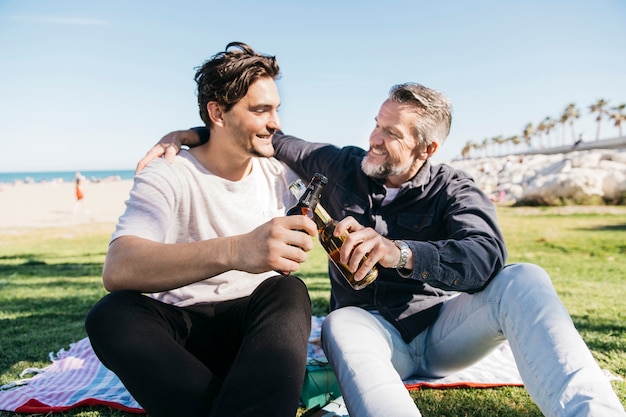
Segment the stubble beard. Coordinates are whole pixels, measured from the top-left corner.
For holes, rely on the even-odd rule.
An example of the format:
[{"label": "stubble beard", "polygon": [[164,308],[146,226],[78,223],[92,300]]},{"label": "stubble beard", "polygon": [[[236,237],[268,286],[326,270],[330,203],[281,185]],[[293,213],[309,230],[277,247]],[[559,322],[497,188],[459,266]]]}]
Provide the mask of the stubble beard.
[{"label": "stubble beard", "polygon": [[273,157],[275,152],[272,145],[271,150],[261,150],[254,146],[252,146],[247,152],[253,156],[258,157],[268,158]]},{"label": "stubble beard", "polygon": [[386,179],[392,176],[399,176],[411,168],[412,162],[406,166],[397,165],[387,157],[385,158],[384,162],[378,164],[371,161],[369,155],[366,155],[361,162],[361,169],[368,177],[379,179]]},{"label": "stubble beard", "polygon": [[[254,157],[269,158],[274,156],[275,152],[274,148],[270,140],[269,144],[257,143],[257,140],[261,140],[259,139],[250,141],[240,140],[242,139],[236,141],[240,148],[248,154]],[[245,136],[238,136],[239,138],[243,138]]]}]

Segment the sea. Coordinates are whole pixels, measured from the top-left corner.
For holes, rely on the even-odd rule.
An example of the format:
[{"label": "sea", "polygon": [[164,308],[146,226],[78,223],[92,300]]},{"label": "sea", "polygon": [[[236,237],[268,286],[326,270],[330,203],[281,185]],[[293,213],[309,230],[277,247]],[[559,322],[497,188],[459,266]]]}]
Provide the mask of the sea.
[{"label": "sea", "polygon": [[110,179],[120,179],[118,180],[131,179],[134,177],[134,170],[96,170],[94,171],[61,171],[39,172],[14,172],[6,173],[0,172],[0,183],[33,183],[56,182],[73,182],[78,174],[92,182],[97,182]]}]

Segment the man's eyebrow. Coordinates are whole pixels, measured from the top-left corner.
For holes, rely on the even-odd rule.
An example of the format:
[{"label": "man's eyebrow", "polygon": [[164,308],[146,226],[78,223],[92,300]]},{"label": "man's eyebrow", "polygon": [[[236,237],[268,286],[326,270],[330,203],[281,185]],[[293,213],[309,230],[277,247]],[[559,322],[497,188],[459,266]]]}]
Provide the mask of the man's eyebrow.
[{"label": "man's eyebrow", "polygon": [[393,126],[378,126],[381,128],[389,134],[390,134],[396,137],[402,137],[402,132],[396,127],[392,125]]},{"label": "man's eyebrow", "polygon": [[280,108],[280,103],[276,106],[272,105],[274,104],[264,103],[258,103],[254,104],[250,104],[249,107],[250,108],[262,108],[266,109],[268,108],[272,108],[276,107],[277,109]]}]

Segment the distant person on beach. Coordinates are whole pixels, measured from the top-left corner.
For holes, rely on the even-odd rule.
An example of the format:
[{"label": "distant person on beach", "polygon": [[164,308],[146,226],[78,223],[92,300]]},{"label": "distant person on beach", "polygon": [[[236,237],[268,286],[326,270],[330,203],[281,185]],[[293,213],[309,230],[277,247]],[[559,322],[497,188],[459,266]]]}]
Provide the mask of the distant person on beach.
[{"label": "distant person on beach", "polygon": [[78,202],[82,201],[84,197],[82,189],[82,181],[80,177],[77,177],[75,181],[75,192],[76,198]]},{"label": "distant person on beach", "polygon": [[75,179],[75,194],[76,200],[73,211],[76,213],[80,207],[83,212],[87,213],[89,211],[86,206],[84,198],[84,194],[82,186],[83,182],[83,177],[77,172]]},{"label": "distant person on beach", "polygon": [[[341,250],[341,258],[360,280],[376,262],[380,268],[378,278],[369,286],[356,292],[330,263],[331,311],[322,324],[322,346],[336,374],[349,414],[355,417],[416,417],[421,415],[402,380],[414,376],[440,378],[473,365],[507,339],[526,388],[545,416],[624,417],[624,408],[578,332],[553,287],[548,273],[537,265],[522,263],[506,265],[507,250],[493,203],[466,174],[444,164],[434,165],[429,161],[448,136],[452,114],[450,101],[441,93],[413,82],[394,86],[376,116],[368,151],[352,146],[339,148],[330,144],[311,143],[277,132],[273,137],[276,155],[305,179],[317,171],[329,177],[321,202],[333,218],[341,219],[336,228],[336,235],[350,230]],[[170,133],[137,165],[140,169],[150,158],[179,149],[181,142],[191,146],[213,140],[212,133],[200,128]],[[368,260],[358,264],[365,254]]]},{"label": "distant person on beach", "polygon": [[246,416],[295,417],[303,384],[311,322],[311,303],[305,283],[289,273],[296,271],[314,245],[311,237],[316,234],[315,222],[304,216],[285,216],[285,209],[296,203],[287,186],[296,177],[273,157],[272,135],[281,127],[277,112],[280,100],[275,80],[280,71],[275,57],[259,54],[245,44],[234,42],[203,64],[196,72],[199,110],[211,136],[211,142],[180,153],[171,164],[157,159],[136,176],[127,206],[112,237],[103,270],[103,283],[110,292],[90,310],[85,326],[94,350],[104,365],[116,373],[132,395],[151,417]]}]

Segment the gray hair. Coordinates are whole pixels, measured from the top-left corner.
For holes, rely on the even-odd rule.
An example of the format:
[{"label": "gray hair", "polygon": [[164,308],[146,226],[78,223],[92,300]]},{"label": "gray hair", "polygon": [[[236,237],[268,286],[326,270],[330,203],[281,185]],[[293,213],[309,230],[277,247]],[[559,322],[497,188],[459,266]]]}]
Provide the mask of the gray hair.
[{"label": "gray hair", "polygon": [[404,83],[395,85],[390,89],[389,96],[390,100],[397,103],[409,104],[414,107],[416,112],[420,117],[414,127],[414,133],[418,139],[418,143],[425,148],[432,143],[436,142],[441,146],[449,134],[452,120],[452,107],[448,98],[442,93],[438,91],[430,89],[417,83]]}]

